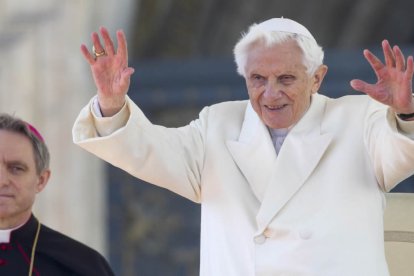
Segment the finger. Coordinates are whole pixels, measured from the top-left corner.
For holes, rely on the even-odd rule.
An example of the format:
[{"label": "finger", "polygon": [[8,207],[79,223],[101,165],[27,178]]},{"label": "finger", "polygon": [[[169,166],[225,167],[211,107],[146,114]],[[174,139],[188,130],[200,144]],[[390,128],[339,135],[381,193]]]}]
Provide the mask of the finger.
[{"label": "finger", "polygon": [[368,50],[364,50],[363,55],[364,53],[364,56],[367,60],[373,69],[378,79],[380,79],[379,71],[384,67],[384,65],[381,61],[381,60],[376,57],[373,53]]},{"label": "finger", "polygon": [[393,52],[389,43],[387,40],[383,40],[382,42],[382,46],[385,60],[385,63],[387,67],[395,67],[395,61],[394,52]]},{"label": "finger", "polygon": [[119,30],[116,32],[118,45],[117,54],[118,55],[124,60],[125,60],[126,64],[128,64],[128,57],[127,44],[124,32],[121,30]]},{"label": "finger", "polygon": [[364,81],[357,79],[355,79],[350,82],[351,87],[355,90],[358,91],[365,93],[368,93],[369,88],[370,84],[369,84]]},{"label": "finger", "polygon": [[413,77],[414,68],[414,64],[413,57],[411,56],[409,56],[407,60],[406,73],[405,71],[406,76],[406,79],[411,82]]},{"label": "finger", "polygon": [[127,67],[121,74],[120,85],[124,87],[128,87],[130,82],[130,78],[131,76],[134,72],[134,68],[130,67]]},{"label": "finger", "polygon": [[135,69],[131,67],[129,67],[125,69],[122,73],[122,77],[130,77],[135,71]]},{"label": "finger", "polygon": [[95,62],[95,58],[89,51],[86,45],[82,44],[80,49],[81,51],[81,52],[86,60],[90,65],[93,65]]},{"label": "finger", "polygon": [[93,45],[94,48],[96,53],[100,53],[104,51],[104,49],[100,41],[100,39],[98,33],[94,32],[93,32],[91,36],[92,41]]},{"label": "finger", "polygon": [[112,40],[107,29],[103,27],[101,27],[100,30],[100,32],[102,36],[104,42],[106,54],[111,56],[114,55],[115,51],[114,50],[114,45]]},{"label": "finger", "polygon": [[355,79],[350,82],[351,87],[356,90],[358,91],[366,94],[372,98],[380,102],[385,103],[387,99],[387,95],[383,93],[381,93],[378,89],[377,90],[375,85],[369,84],[361,80]]},{"label": "finger", "polygon": [[394,54],[395,58],[395,62],[396,68],[397,70],[404,71],[405,69],[405,58],[401,50],[398,46],[394,46],[393,49]]}]

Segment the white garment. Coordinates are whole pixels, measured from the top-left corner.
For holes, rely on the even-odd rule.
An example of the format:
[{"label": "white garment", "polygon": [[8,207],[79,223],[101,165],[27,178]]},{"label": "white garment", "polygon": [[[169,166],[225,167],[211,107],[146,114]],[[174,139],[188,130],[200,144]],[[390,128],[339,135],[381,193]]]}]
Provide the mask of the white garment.
[{"label": "white garment", "polygon": [[182,128],[167,128],[152,124],[129,98],[125,107],[115,118],[97,118],[91,112],[91,104],[82,110],[73,127],[73,138],[75,143],[101,158],[141,179],[172,191],[202,205],[201,214],[200,275],[205,276],[254,276],[283,275],[296,276],[367,275],[384,276],[388,274],[384,251],[383,222],[384,192],[389,190],[402,180],[414,173],[414,142],[401,133],[414,133],[414,122],[399,122],[390,110],[365,96],[349,96],[333,100],[316,93],[313,97],[309,110],[289,132],[277,156],[268,130],[247,101],[226,102],[202,109],[199,119]]}]

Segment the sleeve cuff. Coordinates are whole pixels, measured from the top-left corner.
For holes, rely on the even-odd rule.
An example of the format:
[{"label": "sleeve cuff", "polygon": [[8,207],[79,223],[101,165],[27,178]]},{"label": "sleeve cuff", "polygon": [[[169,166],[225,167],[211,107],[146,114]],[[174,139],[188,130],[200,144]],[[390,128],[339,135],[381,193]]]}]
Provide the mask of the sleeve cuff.
[{"label": "sleeve cuff", "polygon": [[101,113],[97,96],[95,96],[90,107],[91,111],[93,115],[94,122],[98,135],[101,137],[110,135],[119,129],[125,126],[130,116],[130,112],[127,104],[128,98],[123,107],[118,113],[111,117],[103,117]]},{"label": "sleeve cuff", "polygon": [[395,119],[396,117],[398,127],[401,133],[410,138],[414,140],[414,121],[407,121],[400,119],[395,113]]}]

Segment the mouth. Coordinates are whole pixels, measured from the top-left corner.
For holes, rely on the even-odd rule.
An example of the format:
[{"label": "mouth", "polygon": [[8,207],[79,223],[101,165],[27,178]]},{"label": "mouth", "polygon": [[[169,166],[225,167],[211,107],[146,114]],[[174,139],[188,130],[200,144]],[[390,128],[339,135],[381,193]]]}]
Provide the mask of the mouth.
[{"label": "mouth", "polygon": [[283,109],[287,106],[289,105],[287,104],[283,104],[281,105],[264,105],[266,109],[273,111],[278,111]]}]

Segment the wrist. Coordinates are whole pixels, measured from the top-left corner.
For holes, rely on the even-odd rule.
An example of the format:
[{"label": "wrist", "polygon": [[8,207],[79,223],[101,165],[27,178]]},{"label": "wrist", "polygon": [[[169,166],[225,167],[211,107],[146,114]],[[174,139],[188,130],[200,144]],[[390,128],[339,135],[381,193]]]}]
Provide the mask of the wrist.
[{"label": "wrist", "polygon": [[401,120],[408,121],[414,120],[414,94],[412,94],[411,107],[407,107],[402,111],[401,109],[399,113],[396,109],[393,110],[397,113],[396,114]]},{"label": "wrist", "polygon": [[99,98],[99,95],[98,98],[98,104],[103,117],[111,117],[120,111],[125,104],[125,97],[124,97],[121,99],[110,99],[110,100]]}]

